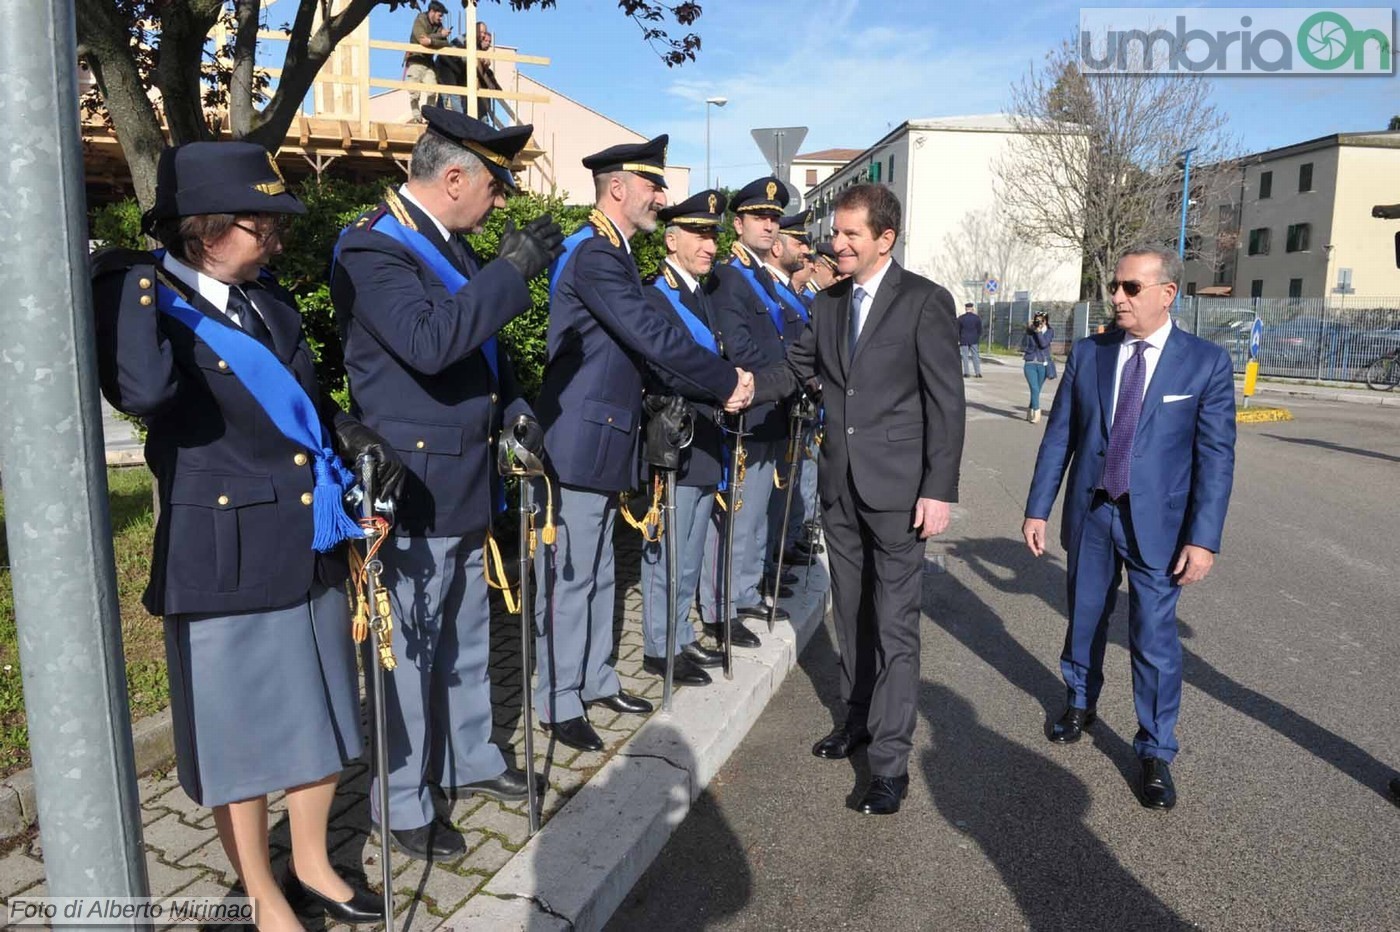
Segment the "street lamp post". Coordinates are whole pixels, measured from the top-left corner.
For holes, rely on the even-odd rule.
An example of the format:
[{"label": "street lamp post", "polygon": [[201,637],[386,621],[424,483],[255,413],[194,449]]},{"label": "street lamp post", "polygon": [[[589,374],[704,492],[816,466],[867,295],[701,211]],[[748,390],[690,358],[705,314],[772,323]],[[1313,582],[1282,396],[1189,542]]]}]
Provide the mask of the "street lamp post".
[{"label": "street lamp post", "polygon": [[[1183,169],[1183,182],[1181,211],[1178,244],[1178,252],[1184,268],[1185,258],[1186,232],[1189,206],[1190,202],[1190,167],[1192,154],[1196,151],[1196,147],[1191,147],[1181,152]],[[1181,305],[1180,296],[1181,283],[1178,283],[1178,292],[1174,299],[1175,310],[1179,311]]]},{"label": "street lamp post", "polygon": [[706,170],[705,187],[711,187],[712,181],[710,167],[710,106],[722,107],[726,105],[728,101],[726,97],[712,97],[706,99]]}]

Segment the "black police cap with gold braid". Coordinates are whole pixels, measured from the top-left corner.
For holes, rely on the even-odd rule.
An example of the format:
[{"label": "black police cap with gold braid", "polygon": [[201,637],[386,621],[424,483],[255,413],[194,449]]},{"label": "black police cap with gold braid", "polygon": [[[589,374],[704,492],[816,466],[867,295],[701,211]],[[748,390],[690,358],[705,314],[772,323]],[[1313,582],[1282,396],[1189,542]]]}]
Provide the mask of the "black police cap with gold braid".
[{"label": "black police cap with gold braid", "polygon": [[779,232],[794,238],[797,242],[810,246],[810,237],[806,228],[811,219],[812,213],[809,209],[791,216],[782,218],[779,222]]},{"label": "black police cap with gold braid", "polygon": [[206,214],[305,213],[307,209],[290,193],[271,153],[257,144],[238,141],[191,142],[161,151],[157,167],[157,187],[153,206],[143,214],[142,229],[149,234],[158,220]]},{"label": "black police cap with gold braid", "polygon": [[530,139],[533,129],[531,124],[506,127],[498,131],[486,123],[466,115],[437,106],[423,106],[421,112],[429,132],[462,146],[480,158],[495,177],[511,188],[518,187],[511,169],[514,161]]},{"label": "black police cap with gold braid", "polygon": [[584,167],[590,169],[595,176],[612,172],[627,171],[639,174],[663,188],[666,184],[664,169],[669,137],[666,133],[644,143],[616,145],[586,157],[581,161]]},{"label": "black police cap with gold braid", "polygon": [[777,178],[769,176],[752,181],[734,194],[729,206],[735,213],[765,213],[781,216],[791,199],[785,185]]},{"label": "black police cap with gold braid", "polygon": [[721,224],[726,207],[726,198],[720,191],[711,189],[699,193],[681,202],[658,211],[658,218],[662,223],[695,228],[716,228]]},{"label": "black police cap with gold braid", "polygon": [[817,256],[828,264],[833,271],[838,271],[838,264],[834,246],[829,242],[820,242],[814,247],[814,251]]}]

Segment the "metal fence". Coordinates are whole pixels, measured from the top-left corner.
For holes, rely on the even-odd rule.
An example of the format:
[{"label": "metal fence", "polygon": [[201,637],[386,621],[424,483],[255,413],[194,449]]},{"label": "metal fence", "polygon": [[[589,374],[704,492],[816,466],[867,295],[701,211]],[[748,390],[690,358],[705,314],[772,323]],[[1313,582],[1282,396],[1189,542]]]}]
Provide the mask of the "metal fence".
[{"label": "metal fence", "polygon": [[[1368,366],[1378,358],[1400,351],[1400,296],[1382,297],[1347,296],[1343,298],[1241,299],[1183,296],[1174,318],[1178,326],[1228,350],[1237,372],[1243,372],[1248,356],[1250,331],[1256,314],[1264,323],[1260,352],[1261,375],[1335,381],[1361,381]],[[1055,334],[1053,352],[1064,355],[1076,337],[1113,325],[1110,305],[1100,302],[1072,304],[1061,302],[983,302],[978,309],[984,319],[988,344],[1018,349],[1024,329],[1033,313],[1048,312]]]}]

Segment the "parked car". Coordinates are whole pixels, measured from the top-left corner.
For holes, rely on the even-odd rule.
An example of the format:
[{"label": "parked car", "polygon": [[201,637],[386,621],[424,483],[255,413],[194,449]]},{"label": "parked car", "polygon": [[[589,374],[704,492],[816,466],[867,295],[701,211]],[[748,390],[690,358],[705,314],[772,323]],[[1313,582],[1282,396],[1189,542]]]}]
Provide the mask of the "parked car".
[{"label": "parked car", "polygon": [[1348,356],[1354,364],[1363,365],[1377,358],[1400,349],[1400,325],[1352,332],[1347,339]]},{"label": "parked car", "polygon": [[1200,313],[1197,336],[1221,346],[1229,352],[1237,367],[1242,367],[1247,360],[1250,334],[1255,316],[1254,310],[1250,308],[1214,308]]}]

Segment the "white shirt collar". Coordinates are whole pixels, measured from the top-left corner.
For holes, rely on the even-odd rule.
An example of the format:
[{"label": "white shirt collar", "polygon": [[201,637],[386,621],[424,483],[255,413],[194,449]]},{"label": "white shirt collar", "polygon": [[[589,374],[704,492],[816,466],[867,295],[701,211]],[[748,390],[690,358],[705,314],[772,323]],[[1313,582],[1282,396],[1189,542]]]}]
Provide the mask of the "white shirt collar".
[{"label": "white shirt collar", "polygon": [[887,257],[884,266],[877,272],[864,284],[858,284],[852,279],[853,288],[858,287],[864,291],[872,307],[877,292],[893,263],[892,258]]},{"label": "white shirt collar", "polygon": [[696,279],[669,258],[665,262],[686,285],[692,294],[699,289],[699,281]]},{"label": "white shirt collar", "polygon": [[[1157,330],[1145,338],[1150,348],[1161,352],[1173,328],[1173,322],[1169,316],[1167,321]],[[1130,353],[1132,352],[1132,345],[1137,339],[1125,332],[1122,345],[1123,349]]]},{"label": "white shirt collar", "polygon": [[195,269],[182,262],[168,252],[163,257],[163,266],[185,285],[197,293],[221,312],[228,315],[228,301],[230,286]]},{"label": "white shirt collar", "polygon": [[764,263],[766,268],[772,276],[786,287],[790,287],[790,276],[779,268],[768,263]]},{"label": "white shirt collar", "polygon": [[417,199],[413,195],[409,190],[408,185],[404,183],[398,190],[399,194],[427,215],[434,224],[444,240],[451,241],[452,235],[445,225]]}]

